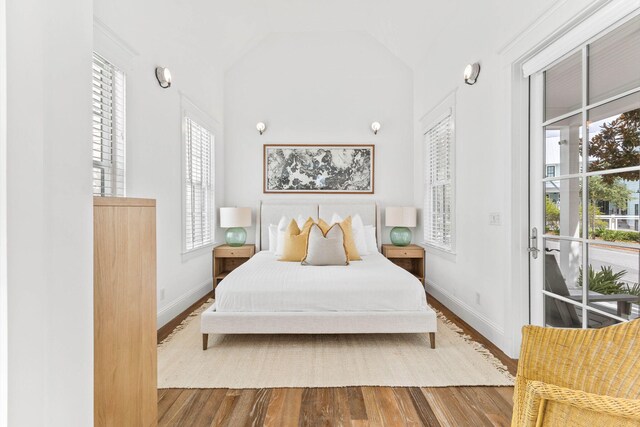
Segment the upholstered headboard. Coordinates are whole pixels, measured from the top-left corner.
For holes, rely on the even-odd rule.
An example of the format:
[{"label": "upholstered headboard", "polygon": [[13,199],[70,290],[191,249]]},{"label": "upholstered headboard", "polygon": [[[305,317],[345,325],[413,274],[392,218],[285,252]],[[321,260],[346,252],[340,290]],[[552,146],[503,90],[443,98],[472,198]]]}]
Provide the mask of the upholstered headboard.
[{"label": "upholstered headboard", "polygon": [[318,218],[318,205],[311,203],[295,203],[279,201],[271,203],[262,201],[258,207],[256,223],[257,225],[256,246],[258,250],[267,250],[269,239],[269,224],[278,224],[282,216],[296,219],[299,214],[306,218],[307,217]]},{"label": "upholstered headboard", "polygon": [[317,203],[300,201],[272,201],[261,201],[258,206],[257,211],[256,226],[256,246],[258,250],[267,250],[269,238],[269,224],[278,224],[282,216],[295,218],[299,215],[306,217],[311,217],[315,220],[322,218],[329,221],[334,212],[343,217],[350,215],[359,214],[362,218],[365,225],[371,225],[376,227],[376,236],[379,248],[381,240],[381,222],[377,204],[374,202],[358,202],[354,203],[336,202]]}]

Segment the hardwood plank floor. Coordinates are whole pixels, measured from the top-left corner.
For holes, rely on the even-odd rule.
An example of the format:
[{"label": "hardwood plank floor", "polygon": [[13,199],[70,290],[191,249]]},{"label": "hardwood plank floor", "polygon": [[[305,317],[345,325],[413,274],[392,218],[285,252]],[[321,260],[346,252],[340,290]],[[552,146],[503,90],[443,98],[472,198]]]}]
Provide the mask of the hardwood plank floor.
[{"label": "hardwood plank floor", "polygon": [[[167,389],[158,391],[159,426],[353,426],[509,426],[511,417],[513,387],[448,387],[440,388],[366,387],[346,387],[342,388],[288,388],[235,390],[231,389]],[[483,344],[515,374],[518,361],[509,358],[485,338],[432,297],[428,296],[429,303],[462,329],[475,340]],[[176,321],[158,332],[158,341],[164,339],[181,321]],[[206,297],[191,308],[196,309]]]}]

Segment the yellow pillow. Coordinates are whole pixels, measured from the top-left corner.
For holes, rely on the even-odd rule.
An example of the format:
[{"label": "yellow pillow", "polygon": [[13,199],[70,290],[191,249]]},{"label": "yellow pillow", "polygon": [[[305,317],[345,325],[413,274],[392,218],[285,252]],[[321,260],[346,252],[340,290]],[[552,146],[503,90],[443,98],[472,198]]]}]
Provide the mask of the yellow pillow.
[{"label": "yellow pillow", "polygon": [[[349,261],[362,260],[357,249],[353,235],[352,224],[352,220],[351,215],[345,219],[342,222],[338,223],[342,229],[344,234],[344,244],[348,255]],[[319,219],[318,224],[323,232],[323,234],[326,234],[330,228],[330,226],[327,222],[322,219]]]},{"label": "yellow pillow", "polygon": [[279,260],[282,261],[301,262],[306,254],[307,242],[309,234],[309,231],[314,222],[311,218],[308,218],[301,230],[299,228],[295,220],[291,221],[285,232],[284,239],[284,243],[282,255]]}]

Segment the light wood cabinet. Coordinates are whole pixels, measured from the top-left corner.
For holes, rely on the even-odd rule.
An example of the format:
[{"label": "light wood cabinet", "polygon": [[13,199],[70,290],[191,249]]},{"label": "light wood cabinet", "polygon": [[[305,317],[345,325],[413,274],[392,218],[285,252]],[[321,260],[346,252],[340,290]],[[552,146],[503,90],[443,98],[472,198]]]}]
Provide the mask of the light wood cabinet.
[{"label": "light wood cabinet", "polygon": [[155,200],[123,198],[109,198],[95,197],[94,202],[94,414],[95,426],[157,426],[157,359],[156,264],[156,223]]}]

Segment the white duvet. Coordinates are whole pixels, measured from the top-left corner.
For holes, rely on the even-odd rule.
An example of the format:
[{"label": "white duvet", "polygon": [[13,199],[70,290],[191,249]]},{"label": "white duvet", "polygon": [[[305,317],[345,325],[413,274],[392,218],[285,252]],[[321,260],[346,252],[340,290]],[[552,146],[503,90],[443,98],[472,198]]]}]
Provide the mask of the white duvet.
[{"label": "white duvet", "polygon": [[346,311],[427,311],[426,295],[421,283],[410,273],[392,263],[379,253],[364,256],[362,261],[353,261],[347,266],[303,266],[299,263],[278,261],[276,256],[272,252],[262,251],[229,274],[216,289],[216,312],[274,312],[289,311],[293,312]]}]

